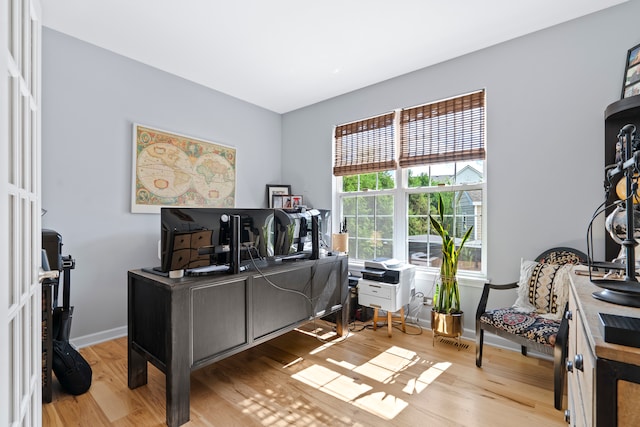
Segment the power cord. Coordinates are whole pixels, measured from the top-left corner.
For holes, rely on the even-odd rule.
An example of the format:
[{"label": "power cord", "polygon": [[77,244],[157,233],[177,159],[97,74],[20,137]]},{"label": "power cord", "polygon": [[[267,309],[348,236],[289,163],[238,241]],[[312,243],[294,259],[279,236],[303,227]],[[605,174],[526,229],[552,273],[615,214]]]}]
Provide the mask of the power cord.
[{"label": "power cord", "polygon": [[[403,323],[399,321],[392,321],[392,327],[399,330],[407,335],[421,335],[423,332],[422,326],[417,323],[408,321],[409,317],[408,316],[408,312],[410,308],[410,304],[407,304],[408,308],[406,313],[405,311],[405,326],[409,325],[418,329],[418,333],[411,333],[406,331],[402,331],[401,324]],[[382,328],[389,325],[387,321],[380,326],[375,326],[378,328]],[[389,313],[386,310],[385,313]],[[373,325],[370,326],[373,328]]]},{"label": "power cord", "polygon": [[[253,266],[260,275],[269,285],[281,291],[288,292],[302,296],[309,304],[311,313],[310,316],[314,326],[314,331],[317,331],[316,322],[317,318],[316,313],[313,313],[314,309],[314,300],[306,295],[305,293],[294,289],[285,288],[273,283],[257,265],[253,256],[249,249],[248,254]],[[347,334],[338,340],[325,340],[320,337],[317,332],[314,332],[316,339],[323,343],[328,343],[337,344],[346,341],[349,335],[349,330],[347,327]],[[314,279],[317,268],[312,268],[313,273],[303,288],[305,291]],[[349,296],[349,292],[347,292],[345,298],[342,302],[342,310],[346,309],[347,305],[346,303]],[[337,258],[332,264],[337,264],[339,260]],[[318,267],[318,260],[316,260],[314,267]]]}]

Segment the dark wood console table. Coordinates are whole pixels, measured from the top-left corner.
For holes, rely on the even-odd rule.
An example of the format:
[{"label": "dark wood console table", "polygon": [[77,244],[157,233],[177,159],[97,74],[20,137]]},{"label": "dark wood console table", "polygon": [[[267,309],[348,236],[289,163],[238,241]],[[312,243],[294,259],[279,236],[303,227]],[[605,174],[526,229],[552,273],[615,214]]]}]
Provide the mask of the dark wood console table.
[{"label": "dark wood console table", "polygon": [[[172,279],[139,270],[128,271],[128,386],[132,389],[147,384],[147,362],[151,363],[166,375],[166,423],[171,427],[178,426],[188,421],[190,416],[190,372],[247,349],[287,332],[312,319],[336,313],[337,334],[344,335],[348,324],[348,258],[344,256],[329,256],[316,260],[301,260],[293,262],[279,262],[260,269],[262,273],[250,269],[235,275],[220,273],[215,275]],[[273,285],[296,292],[288,292]]]}]

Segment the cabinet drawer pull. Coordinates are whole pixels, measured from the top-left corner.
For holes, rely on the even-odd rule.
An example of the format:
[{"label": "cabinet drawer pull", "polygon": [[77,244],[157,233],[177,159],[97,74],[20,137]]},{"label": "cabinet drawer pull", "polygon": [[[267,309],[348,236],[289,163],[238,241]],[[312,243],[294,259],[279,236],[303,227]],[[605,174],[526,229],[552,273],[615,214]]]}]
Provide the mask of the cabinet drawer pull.
[{"label": "cabinet drawer pull", "polygon": [[576,354],[574,358],[574,362],[575,368],[581,371],[583,371],[584,366],[583,365],[583,355],[581,354]]},{"label": "cabinet drawer pull", "polygon": [[572,320],[572,311],[568,310],[565,313],[565,319],[568,320]]},{"label": "cabinet drawer pull", "polygon": [[569,424],[571,423],[571,419],[570,414],[571,414],[569,409],[566,409],[564,412],[564,419],[567,424]]},{"label": "cabinet drawer pull", "polygon": [[569,360],[567,360],[566,365],[566,370],[569,372],[573,372],[573,362]]}]

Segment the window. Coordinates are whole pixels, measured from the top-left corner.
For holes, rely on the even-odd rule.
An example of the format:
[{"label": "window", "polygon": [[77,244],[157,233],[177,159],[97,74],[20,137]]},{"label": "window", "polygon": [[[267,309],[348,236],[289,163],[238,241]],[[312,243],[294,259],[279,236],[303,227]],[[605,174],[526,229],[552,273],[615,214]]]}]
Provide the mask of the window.
[{"label": "window", "polygon": [[439,267],[442,259],[440,237],[431,228],[429,214],[436,215],[438,195],[442,197],[445,208],[445,222],[455,237],[461,238],[467,229],[473,225],[473,232],[462,251],[459,263],[459,271],[484,272],[484,232],[483,227],[485,183],[484,177],[485,131],[484,90],[473,93],[411,108],[400,109],[372,118],[335,127],[335,147],[334,174],[337,178],[337,196],[340,214],[346,221],[349,234],[349,255],[353,259],[362,261],[378,257],[394,257],[423,267]]}]

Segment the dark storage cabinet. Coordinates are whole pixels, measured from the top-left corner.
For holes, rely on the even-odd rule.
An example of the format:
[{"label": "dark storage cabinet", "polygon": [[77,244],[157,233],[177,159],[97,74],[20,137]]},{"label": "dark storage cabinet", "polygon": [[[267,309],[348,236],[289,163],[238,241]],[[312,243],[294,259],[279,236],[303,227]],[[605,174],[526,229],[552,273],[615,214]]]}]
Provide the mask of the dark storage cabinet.
[{"label": "dark storage cabinet", "polygon": [[128,271],[128,384],[131,389],[147,384],[147,362],[151,363],[166,374],[166,421],[169,426],[179,426],[189,420],[190,372],[278,336],[313,318],[332,314],[336,315],[336,326],[339,336],[346,332],[348,308],[348,258],[344,256],[330,256],[319,259],[274,264],[259,271],[246,271],[235,275],[221,274],[210,276],[172,279],[139,270]]},{"label": "dark storage cabinet", "polygon": [[[253,323],[253,338],[258,339],[283,328],[309,319],[312,314],[311,306],[307,299],[311,297],[310,293],[311,265],[303,268],[255,277],[253,289],[253,299],[256,303],[252,305]],[[267,280],[289,284],[288,289],[295,292],[274,292],[274,288],[269,284]],[[279,314],[274,317],[274,313]]]},{"label": "dark storage cabinet", "polygon": [[204,365],[208,359],[224,352],[238,348],[248,343],[246,313],[247,280],[243,278],[239,280],[220,283],[213,283],[193,288],[191,292],[191,305],[193,312],[192,320],[193,340],[193,366]]}]

